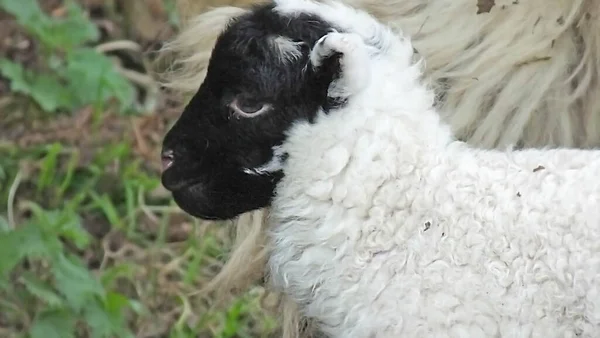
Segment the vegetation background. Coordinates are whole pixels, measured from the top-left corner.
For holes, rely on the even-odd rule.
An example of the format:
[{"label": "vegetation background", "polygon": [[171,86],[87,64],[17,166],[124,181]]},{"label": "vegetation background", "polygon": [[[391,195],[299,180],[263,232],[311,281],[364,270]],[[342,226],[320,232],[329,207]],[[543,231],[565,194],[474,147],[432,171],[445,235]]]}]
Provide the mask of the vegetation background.
[{"label": "vegetation background", "polygon": [[[154,52],[178,30],[183,15],[191,13],[176,6],[181,0],[0,0],[0,337],[64,338],[84,337],[267,337],[276,335],[277,324],[261,306],[263,291],[260,286],[240,296],[233,296],[226,305],[216,304],[210,295],[197,292],[215,273],[226,259],[230,244],[231,224],[199,222],[187,216],[176,207],[160,184],[158,153],[163,134],[178,115],[184,98],[160,90],[153,74]],[[226,0],[186,0],[194,3],[194,15],[208,6],[225,4]]]}]

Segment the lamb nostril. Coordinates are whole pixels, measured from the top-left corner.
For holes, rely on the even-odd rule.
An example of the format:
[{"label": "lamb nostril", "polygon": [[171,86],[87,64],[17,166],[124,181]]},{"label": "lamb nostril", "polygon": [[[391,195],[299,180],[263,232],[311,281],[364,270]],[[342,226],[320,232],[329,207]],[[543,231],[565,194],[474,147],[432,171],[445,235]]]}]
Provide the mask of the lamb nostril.
[{"label": "lamb nostril", "polygon": [[162,170],[164,171],[166,170],[173,165],[174,161],[174,152],[171,150],[163,150],[161,154]]}]

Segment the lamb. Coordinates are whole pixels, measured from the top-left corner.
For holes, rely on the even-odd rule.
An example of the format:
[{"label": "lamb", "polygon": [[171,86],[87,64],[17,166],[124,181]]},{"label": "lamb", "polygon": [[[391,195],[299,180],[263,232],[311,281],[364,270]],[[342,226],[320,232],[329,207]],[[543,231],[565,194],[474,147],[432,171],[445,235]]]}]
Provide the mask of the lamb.
[{"label": "lamb", "polygon": [[[253,204],[273,197],[271,270],[275,283],[301,305],[305,315],[317,319],[322,331],[334,337],[351,337],[437,334],[478,336],[544,334],[591,336],[600,326],[598,287],[600,263],[598,196],[600,189],[594,178],[600,170],[600,155],[597,151],[565,149],[508,151],[476,150],[454,138],[433,107],[434,95],[417,81],[422,69],[411,64],[413,50],[410,43],[363,14],[337,4],[318,5],[307,1],[280,1],[233,22],[217,43],[205,82],[164,142],[172,157],[162,179],[181,205],[200,217],[220,217],[219,200],[225,194],[236,194],[241,203]],[[341,77],[334,81],[328,56],[333,52],[341,53]],[[240,177],[254,182],[252,189],[238,191]],[[202,134],[182,131],[192,126],[204,128]],[[273,150],[255,151],[266,142]],[[237,137],[219,139],[226,130]],[[333,27],[346,33],[326,33]]]},{"label": "lamb", "polygon": [[[192,189],[173,188],[176,199],[184,209],[202,218],[229,218],[244,211],[268,205],[266,201],[272,199],[272,190],[282,173],[273,172],[266,176],[239,175],[234,168],[246,162],[253,168],[252,164],[264,162],[275,153],[270,147],[281,142],[286,137],[275,130],[262,129],[255,118],[244,118],[237,120],[241,115],[234,116],[232,121],[243,121],[228,127],[218,115],[229,116],[218,109],[209,109],[204,117],[194,115],[210,106],[214,99],[206,92],[216,83],[218,71],[212,70],[213,77],[209,76],[183,114],[181,119],[165,140],[165,148],[174,148],[178,142],[186,148],[173,153],[165,152],[165,167],[169,168],[163,178],[166,185],[180,183],[181,187],[186,185]],[[306,25],[296,22],[305,32],[308,36],[300,37],[303,45],[313,45],[318,37],[323,35],[325,25]],[[267,22],[272,19],[276,22],[281,18],[270,16],[262,7],[257,10],[249,12],[235,20],[239,24],[228,27],[230,31],[241,27],[245,20],[253,17],[252,13],[258,15]],[[270,54],[274,59],[298,61],[295,57],[306,57],[306,54],[297,55],[292,48],[277,49],[291,53]],[[236,141],[223,139],[221,132],[232,135],[241,130],[248,133],[246,138]],[[247,183],[251,183],[252,189],[235,189],[235,184],[228,185],[225,178],[232,173],[241,188]],[[216,56],[213,60],[219,60],[227,46],[222,44],[215,47]],[[267,120],[269,116],[261,115],[263,126],[278,126],[279,122]],[[249,111],[255,112],[263,109],[260,105],[253,111],[252,105],[244,104]],[[290,47],[299,41],[287,40],[285,47]],[[269,163],[271,168],[278,167],[278,160]],[[272,33],[278,32],[276,25],[270,28]],[[270,166],[257,165],[262,170]],[[303,116],[312,121],[314,116]],[[208,150],[212,156],[203,156]],[[209,213],[202,213],[202,209],[208,209]],[[287,31],[288,35],[300,34]],[[201,159],[204,164],[194,163]],[[306,32],[313,29],[313,35]],[[197,158],[185,159],[191,155]],[[281,58],[281,54],[291,58]],[[190,159],[191,165],[185,165]],[[272,41],[285,42],[281,39]],[[536,172],[545,171],[539,168]],[[275,147],[276,152],[282,150]],[[253,171],[247,169],[246,174]],[[236,83],[245,81],[230,81]]]},{"label": "lamb", "polygon": [[[399,29],[409,34],[418,53],[426,60],[425,76],[438,93],[436,103],[444,120],[449,123],[458,138],[476,146],[486,148],[564,146],[584,148],[600,146],[600,66],[600,0],[531,0],[525,1],[499,0],[482,2],[475,0],[340,0],[354,7],[368,12],[393,29]],[[161,50],[161,61],[171,62],[173,66],[161,74],[162,84],[187,98],[194,95],[205,78],[207,66],[216,40],[231,19],[252,12],[251,4],[265,3],[265,0],[214,0],[207,6],[205,1],[177,0],[185,21],[180,33]],[[237,230],[236,241],[226,265],[204,290],[226,295],[232,290],[244,291],[253,283],[261,283],[265,265],[266,218],[269,207],[249,210],[236,206],[232,214],[239,215],[230,219]],[[496,4],[490,8],[477,8],[479,3]],[[296,330],[297,319],[288,324],[290,330]],[[229,206],[233,201],[223,201]]]}]

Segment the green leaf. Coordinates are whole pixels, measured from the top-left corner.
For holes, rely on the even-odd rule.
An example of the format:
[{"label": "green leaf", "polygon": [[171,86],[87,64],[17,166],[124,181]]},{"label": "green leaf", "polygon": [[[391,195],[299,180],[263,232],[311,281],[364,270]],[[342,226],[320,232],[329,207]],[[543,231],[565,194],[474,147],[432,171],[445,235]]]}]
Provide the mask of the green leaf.
[{"label": "green leaf", "polygon": [[43,234],[39,228],[31,224],[27,224],[9,232],[0,233],[0,258],[0,277],[5,276],[25,257],[41,257],[48,256],[52,250],[49,250],[47,242],[44,239]]},{"label": "green leaf", "polygon": [[31,338],[74,338],[76,319],[73,313],[65,310],[54,310],[50,311],[44,311],[36,316],[30,330],[30,334]]},{"label": "green leaf", "polygon": [[101,281],[102,285],[106,288],[113,288],[117,282],[119,278],[124,278],[128,279],[133,280],[135,273],[135,265],[131,263],[123,262],[117,263],[115,265],[107,267],[103,272],[101,276]]},{"label": "green leaf", "polygon": [[125,309],[129,307],[130,303],[128,298],[118,293],[114,292],[108,292],[105,299],[105,311],[110,314],[116,318],[121,318],[122,314]]},{"label": "green leaf", "polygon": [[139,315],[142,314],[147,313],[146,310],[146,309],[142,303],[138,301],[129,299],[129,306],[133,311]]},{"label": "green leaf", "polygon": [[69,46],[69,48],[80,45],[87,42],[96,42],[100,36],[97,26],[87,18],[81,7],[73,1],[66,1],[67,17],[62,20],[53,20],[51,30],[48,34],[56,37],[55,44],[56,47],[62,47]]},{"label": "green leaf", "polygon": [[61,145],[57,143],[54,143],[48,146],[48,151],[46,155],[42,160],[40,164],[40,173],[38,179],[37,186],[38,192],[52,184],[52,182],[56,175],[56,170],[58,161],[58,157],[62,149]]},{"label": "green leaf", "polygon": [[84,308],[95,296],[104,297],[104,290],[100,284],[90,273],[80,260],[72,255],[68,256],[60,255],[52,269],[56,283],[56,287],[67,300],[71,307],[77,311]]},{"label": "green leaf", "polygon": [[111,319],[98,302],[92,302],[87,304],[84,312],[84,316],[86,324],[91,328],[92,333],[92,337],[108,337],[113,330],[111,329],[113,325]]},{"label": "green leaf", "polygon": [[32,97],[44,111],[53,112],[60,108],[71,110],[89,104],[97,104],[105,102],[111,99],[115,99],[120,103],[122,112],[132,107],[135,99],[135,91],[133,85],[117,71],[115,67],[107,57],[91,48],[78,48],[67,54],[66,65],[57,68],[51,72],[42,72],[34,73],[25,69],[19,64],[6,59],[0,59],[0,72],[11,81],[10,85],[12,90]]},{"label": "green leaf", "polygon": [[0,0],[0,6],[9,13],[14,15],[20,25],[49,48],[54,49],[69,49],[87,42],[96,41],[100,36],[98,28],[88,19],[80,6],[73,1],[66,1],[67,14],[66,18],[60,19],[50,17],[42,11],[37,0]]},{"label": "green leaf", "polygon": [[21,248],[17,242],[21,234],[15,230],[10,232],[0,233],[0,257],[3,257],[0,260],[0,277],[6,277],[25,255],[25,251]]},{"label": "green leaf", "polygon": [[101,209],[104,215],[112,226],[119,228],[121,225],[121,218],[119,217],[119,213],[114,203],[113,203],[108,195],[104,194],[101,196],[94,192],[90,192],[89,195],[93,201],[93,205]]},{"label": "green leaf", "polygon": [[60,233],[63,236],[67,239],[73,241],[73,243],[77,248],[81,250],[85,248],[90,244],[91,238],[90,234],[81,226],[81,220],[78,214],[73,213],[69,219],[69,220],[61,224]]},{"label": "green leaf", "polygon": [[7,219],[1,215],[0,216],[0,235],[4,233],[6,233],[10,231],[11,229]]},{"label": "green leaf", "polygon": [[[0,59],[0,72],[11,81],[12,90],[32,97],[44,111],[53,112],[59,109],[71,110],[89,104],[101,104],[113,98],[120,102],[122,111],[132,108],[135,98],[134,86],[118,72],[109,58],[92,48],[82,47],[85,43],[97,41],[100,35],[97,26],[89,20],[81,6],[72,0],[65,1],[67,16],[61,19],[51,17],[44,13],[36,0],[0,0],[0,6],[15,17],[22,26],[42,43],[42,59],[46,61],[47,71],[30,72],[19,64],[5,59]],[[65,55],[65,60],[57,55]]]},{"label": "green leaf", "polygon": [[0,7],[9,13],[16,17],[20,24],[37,25],[41,25],[43,20],[46,16],[43,12],[39,5],[37,0],[0,0]]},{"label": "green leaf", "polygon": [[79,151],[74,151],[76,152],[72,152],[68,162],[65,176],[63,180],[58,189],[58,198],[62,198],[67,189],[70,187],[76,170],[79,163]]},{"label": "green leaf", "polygon": [[[86,307],[84,311],[85,321],[91,329],[91,336],[95,338],[111,337],[114,335],[125,338],[134,337],[124,324],[124,318],[120,310],[116,315],[107,308],[103,307],[101,303],[97,302],[90,302]],[[107,302],[112,303],[105,305],[109,307],[118,307],[127,305],[127,299],[124,297],[115,293],[107,294]]]},{"label": "green leaf", "polygon": [[30,86],[25,79],[25,72],[21,64],[13,62],[7,59],[1,58],[0,61],[0,73],[5,77],[11,81],[10,85],[12,90],[16,92],[21,92],[26,94],[30,94]]},{"label": "green leaf", "polygon": [[80,249],[86,248],[90,241],[90,234],[81,226],[81,219],[74,209],[73,205],[67,204],[64,209],[60,211],[56,210],[45,210],[35,203],[30,201],[22,203],[33,213],[33,220],[29,221],[40,227],[47,246],[55,249],[60,253],[62,245],[58,239],[59,236],[62,236],[69,240],[72,240],[76,246]]},{"label": "green leaf", "polygon": [[75,106],[69,96],[70,96],[68,89],[57,77],[49,73],[42,73],[38,74],[31,74],[31,95],[44,111],[53,112],[60,108],[70,109],[75,108]]},{"label": "green leaf", "polygon": [[[201,276],[200,270],[203,257],[203,252],[199,248],[194,248],[191,253],[192,256],[188,264],[185,272],[183,282],[187,285],[193,285],[196,281],[198,276]],[[195,247],[197,246],[197,243],[193,243]]]},{"label": "green leaf", "polygon": [[42,281],[30,272],[25,272],[19,277],[19,281],[23,283],[28,291],[52,307],[60,307],[63,305],[64,301],[46,282]]},{"label": "green leaf", "polygon": [[107,57],[93,49],[87,48],[80,48],[75,50],[67,55],[67,66],[65,70],[65,76],[70,86],[70,90],[78,97],[81,102],[91,102],[93,103],[104,102],[109,99],[116,98],[121,104],[123,108],[128,108],[133,104],[135,91],[133,85],[119,73],[117,72],[113,63]]},{"label": "green leaf", "polygon": [[91,240],[89,233],[83,228],[81,218],[75,211],[68,208],[66,208],[59,212],[54,212],[51,214],[57,217],[53,219],[53,225],[57,234],[73,242],[77,248],[82,249],[86,248],[89,244]]},{"label": "green leaf", "polygon": [[221,337],[233,337],[239,333],[241,327],[240,322],[240,318],[242,314],[246,312],[246,308],[243,301],[240,299],[230,307],[226,314],[226,319],[224,327],[221,333]]},{"label": "green leaf", "polygon": [[[96,153],[94,161],[96,165],[102,168],[107,166],[116,160],[125,160],[126,156],[130,155],[131,149],[129,145],[123,141],[119,143],[107,145]],[[127,162],[126,160],[122,162]]]},{"label": "green leaf", "polygon": [[180,19],[178,14],[177,7],[175,1],[171,0],[166,0],[165,3],[165,8],[168,14],[169,21],[172,26],[179,27],[180,25]]},{"label": "green leaf", "polygon": [[6,176],[6,171],[2,165],[0,163],[0,180],[2,180],[6,179],[7,175]]},{"label": "green leaf", "polygon": [[65,63],[63,59],[54,53],[50,54],[46,59],[47,64],[49,68],[55,71],[60,71],[61,68],[65,66]]},{"label": "green leaf", "polygon": [[21,93],[32,97],[40,106],[44,111],[51,112],[55,111],[59,108],[71,108],[72,106],[67,89],[64,85],[60,83],[59,79],[51,74],[40,73],[36,74],[24,69],[20,64],[4,59],[0,59],[0,72],[11,81],[10,84],[12,91]]}]

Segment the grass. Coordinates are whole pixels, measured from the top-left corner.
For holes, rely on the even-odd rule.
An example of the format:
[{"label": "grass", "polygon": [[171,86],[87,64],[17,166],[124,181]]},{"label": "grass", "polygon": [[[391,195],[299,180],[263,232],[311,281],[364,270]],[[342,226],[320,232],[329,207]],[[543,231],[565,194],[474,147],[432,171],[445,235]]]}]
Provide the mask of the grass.
[{"label": "grass", "polygon": [[[47,27],[32,27],[30,13],[10,14],[15,1],[0,0],[0,6],[7,11],[3,16],[15,32],[11,39],[27,41],[31,49],[14,51],[14,46],[0,46],[9,52],[0,71],[0,258],[0,337],[270,337],[276,332],[277,324],[261,307],[262,289],[258,287],[218,307],[211,295],[196,293],[216,272],[226,259],[230,245],[231,224],[203,222],[190,217],[177,208],[160,184],[157,158],[161,137],[177,116],[171,97],[164,93],[155,94],[126,76],[120,76],[120,66],[103,69],[114,62],[93,47],[112,39],[98,40],[91,31],[105,20],[121,25],[127,20],[107,16],[93,22],[85,13],[89,9],[77,2],[40,0],[39,7],[48,17],[42,21]],[[89,39],[69,40],[73,51],[84,50],[87,56],[73,59],[49,60],[70,53],[51,36],[43,36],[48,27],[54,27],[54,34],[64,28],[58,22],[73,22],[87,29]],[[174,11],[169,11],[164,25],[177,21]],[[98,93],[98,80],[112,85]],[[79,90],[65,93],[52,87],[61,86]],[[135,95],[123,97],[123,88],[130,88]],[[23,6],[35,6],[34,2],[22,0]],[[142,45],[133,35],[123,37]],[[168,0],[163,8],[174,8]],[[66,7],[66,14],[55,14]],[[102,6],[108,7],[113,1],[107,1]],[[52,39],[45,46],[43,39]]]}]

